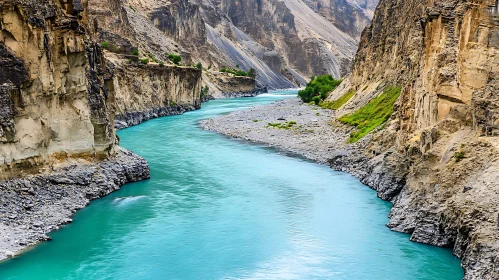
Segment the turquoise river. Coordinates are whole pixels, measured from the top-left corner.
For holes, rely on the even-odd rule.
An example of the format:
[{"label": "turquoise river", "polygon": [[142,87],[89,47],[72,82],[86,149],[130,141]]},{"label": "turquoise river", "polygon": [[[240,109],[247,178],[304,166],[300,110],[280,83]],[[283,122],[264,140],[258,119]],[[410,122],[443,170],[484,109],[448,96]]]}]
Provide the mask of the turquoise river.
[{"label": "turquoise river", "polygon": [[179,116],[159,118],[119,132],[122,145],[146,158],[150,164],[152,180],[125,185],[121,190],[94,202],[76,214],[73,223],[51,234],[53,240],[39,245],[16,258],[0,263],[0,279],[42,280],[47,279],[186,279],[200,280],[223,279],[367,279],[418,279],[458,280],[464,276],[459,261],[449,250],[410,242],[408,235],[392,232],[386,226],[390,203],[378,199],[375,192],[351,176],[300,158],[285,155],[273,149],[229,138],[199,129],[200,120],[289,97],[297,92],[281,92],[248,99],[232,99],[211,101],[204,104],[202,109]]}]

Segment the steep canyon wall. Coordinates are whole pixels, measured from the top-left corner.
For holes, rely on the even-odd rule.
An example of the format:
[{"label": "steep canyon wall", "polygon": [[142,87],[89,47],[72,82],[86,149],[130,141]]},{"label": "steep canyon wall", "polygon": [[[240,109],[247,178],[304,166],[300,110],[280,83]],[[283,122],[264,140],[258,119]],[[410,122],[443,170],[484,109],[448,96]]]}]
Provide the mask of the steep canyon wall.
[{"label": "steep canyon wall", "polygon": [[[380,94],[385,86],[402,86],[401,96],[395,106],[395,112],[384,127],[356,144],[365,160],[359,167],[362,180],[377,190],[379,196],[394,203],[388,226],[394,230],[409,233],[414,241],[452,248],[456,256],[460,257],[468,279],[499,279],[498,253],[499,175],[499,128],[497,109],[499,102],[499,23],[498,2],[493,0],[475,0],[407,1],[381,0],[371,23],[363,32],[351,75],[328,99],[335,100],[351,89],[357,92],[355,96],[336,112],[338,116],[355,111]],[[343,169],[352,164],[338,156],[332,162],[333,167]]]},{"label": "steep canyon wall", "polygon": [[[118,127],[136,124],[153,117],[180,113],[200,107],[201,71],[193,67],[149,65],[144,65],[135,58],[130,60],[128,53],[134,50],[143,40],[134,29],[130,19],[119,1],[17,1],[11,0],[0,4],[0,154],[0,180],[46,171],[68,159],[96,161],[115,155],[117,142],[115,134],[115,116],[119,121]],[[105,50],[101,43],[102,38],[113,38],[113,51]],[[169,48],[173,41],[168,41],[157,48],[158,57],[169,53],[160,50]]]},{"label": "steep canyon wall", "polygon": [[0,27],[1,31],[0,44],[0,94],[1,98],[0,159],[1,178],[20,172],[35,172],[45,163],[60,158],[79,156],[92,158],[105,157],[113,153],[115,138],[112,113],[106,92],[103,86],[105,68],[100,50],[86,35],[85,19],[83,14],[85,2],[75,1],[67,3],[61,2],[31,1],[7,1],[0,4]]}]

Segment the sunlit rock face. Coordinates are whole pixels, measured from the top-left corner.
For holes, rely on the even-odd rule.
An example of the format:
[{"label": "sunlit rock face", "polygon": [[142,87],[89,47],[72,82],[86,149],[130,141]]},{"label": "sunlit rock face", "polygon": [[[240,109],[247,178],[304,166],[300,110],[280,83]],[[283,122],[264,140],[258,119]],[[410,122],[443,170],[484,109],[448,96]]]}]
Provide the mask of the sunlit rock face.
[{"label": "sunlit rock face", "polygon": [[[369,174],[362,180],[377,190],[380,197],[386,197],[385,187],[397,185],[397,195],[389,198],[394,203],[389,228],[411,234],[414,241],[453,248],[455,255],[461,258],[466,274],[465,279],[499,279],[497,267],[499,190],[498,177],[499,147],[498,143],[499,127],[499,3],[495,0],[474,0],[406,1],[382,0],[376,8],[372,22],[363,32],[351,75],[328,98],[334,100],[349,91],[356,91],[355,96],[336,113],[340,116],[355,111],[377,96],[388,86],[401,86],[401,95],[394,107],[395,111],[384,127],[365,140],[362,152],[370,160],[365,164]],[[349,163],[345,160],[335,167],[341,168]]]},{"label": "sunlit rock face", "polygon": [[104,157],[113,153],[115,138],[112,119],[110,113],[109,97],[103,87],[105,69],[100,48],[91,41],[87,33],[84,9],[87,1],[74,1],[67,3],[56,1],[34,1],[4,1],[0,6],[0,166],[3,171],[1,177],[15,176],[19,172],[36,172],[48,162],[53,162],[58,159],[76,156],[90,158]]}]

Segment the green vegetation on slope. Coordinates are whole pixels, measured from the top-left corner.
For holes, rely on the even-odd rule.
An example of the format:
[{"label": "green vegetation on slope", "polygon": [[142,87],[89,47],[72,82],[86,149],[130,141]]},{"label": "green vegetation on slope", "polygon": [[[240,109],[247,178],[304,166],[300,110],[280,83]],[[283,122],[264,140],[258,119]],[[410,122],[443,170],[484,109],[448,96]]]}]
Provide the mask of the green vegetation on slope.
[{"label": "green vegetation on slope", "polygon": [[356,142],[373,130],[387,121],[393,113],[394,109],[394,104],[400,95],[401,89],[400,87],[388,87],[384,89],[383,93],[372,100],[366,105],[353,113],[342,116],[339,121],[343,123],[355,126],[358,130],[351,133],[349,143],[353,143]]},{"label": "green vegetation on slope", "polygon": [[335,80],[332,76],[327,74],[328,75],[323,75],[318,77],[314,77],[307,85],[305,89],[300,90],[298,94],[303,101],[307,103],[313,101],[317,105],[328,97],[329,93],[335,89],[343,80]]},{"label": "green vegetation on slope", "polygon": [[101,45],[104,49],[108,49],[110,45],[108,42],[101,42]]},{"label": "green vegetation on slope", "polygon": [[208,95],[209,91],[209,88],[207,84],[202,90],[200,96],[202,98]]},{"label": "green vegetation on slope", "polygon": [[336,110],[343,106],[345,104],[354,96],[356,92],[354,90],[350,90],[342,96],[336,100],[331,102],[324,102],[319,105],[324,109],[329,109]]},{"label": "green vegetation on slope", "polygon": [[182,59],[183,58],[179,55],[175,54],[169,54],[168,57],[170,61],[177,65],[179,65],[179,64]]}]

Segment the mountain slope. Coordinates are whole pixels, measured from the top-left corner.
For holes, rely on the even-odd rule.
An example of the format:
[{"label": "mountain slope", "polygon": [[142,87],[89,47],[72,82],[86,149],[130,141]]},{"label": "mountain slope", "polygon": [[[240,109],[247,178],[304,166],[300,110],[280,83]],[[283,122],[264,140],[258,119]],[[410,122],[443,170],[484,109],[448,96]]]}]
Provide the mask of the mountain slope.
[{"label": "mountain slope", "polygon": [[[357,4],[340,0],[331,1],[331,5],[338,3],[357,12],[359,16],[348,19],[348,24],[354,24],[357,31],[343,30],[336,26],[345,21],[340,11],[330,15],[327,19],[312,9],[303,0],[263,0],[255,2],[248,0],[190,0],[160,1],[144,0],[110,1],[90,0],[89,8],[98,12],[100,4],[106,6],[104,14],[96,13],[94,18],[97,23],[101,40],[117,46],[124,54],[136,45],[143,54],[153,53],[156,58],[168,62],[168,53],[180,53],[187,64],[200,62],[206,67],[211,66],[210,71],[216,71],[222,68],[228,67],[246,70],[253,68],[257,70],[257,85],[261,87],[278,88],[288,88],[305,83],[309,76],[330,73],[337,77],[344,76],[349,70],[357,45],[359,30],[367,23],[369,16]],[[115,25],[119,21],[123,25]]]}]

